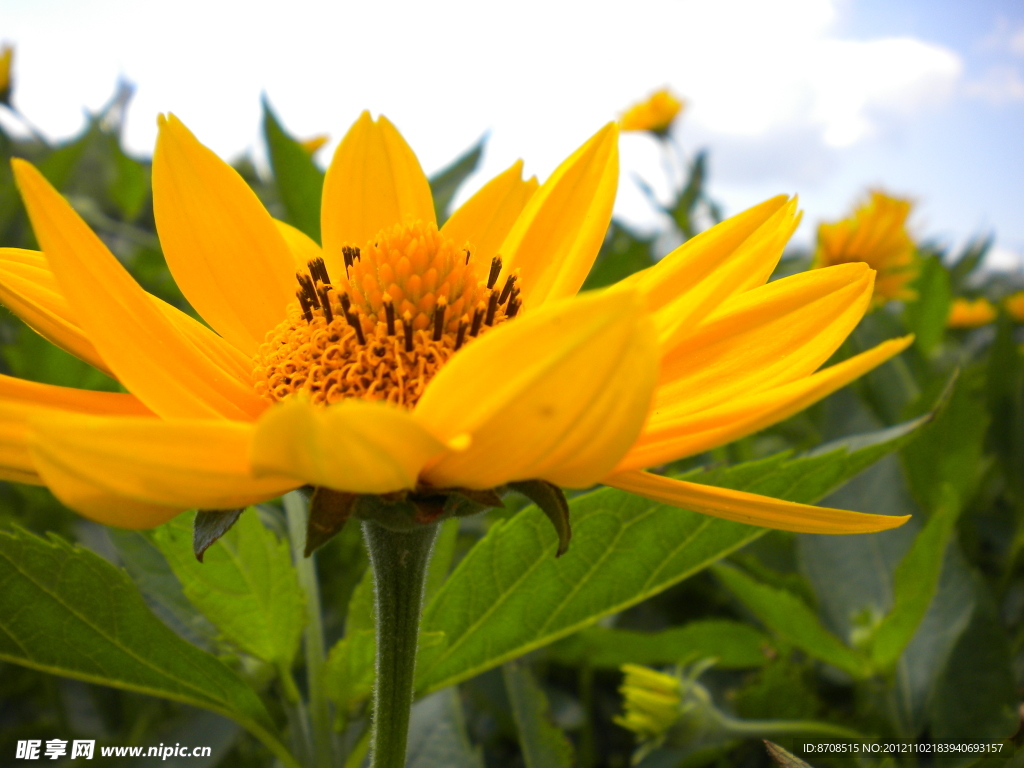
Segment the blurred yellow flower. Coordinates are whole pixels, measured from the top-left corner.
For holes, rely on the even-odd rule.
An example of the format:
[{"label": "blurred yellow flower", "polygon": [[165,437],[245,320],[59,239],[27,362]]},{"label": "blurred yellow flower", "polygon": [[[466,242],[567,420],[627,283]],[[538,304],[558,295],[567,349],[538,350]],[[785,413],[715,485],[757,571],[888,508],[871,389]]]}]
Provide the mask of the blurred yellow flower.
[{"label": "blurred yellow flower", "polygon": [[0,50],[0,103],[9,105],[12,89],[12,80],[13,46],[5,44]]},{"label": "blurred yellow flower", "polygon": [[974,328],[990,323],[996,318],[997,312],[995,307],[987,298],[982,297],[974,300],[963,298],[955,298],[951,304],[946,327],[955,328]]},{"label": "blurred yellow flower", "polygon": [[682,684],[678,677],[662,673],[647,667],[628,663],[620,668],[625,676],[619,691],[623,695],[624,715],[613,717],[613,722],[635,733],[641,740],[659,739],[679,720],[682,697]]},{"label": "blurred yellow flower", "polygon": [[821,368],[861,319],[870,302],[875,274],[863,263],[845,264],[767,282],[800,218],[795,199],[777,196],[692,238],[655,265],[605,290],[577,295],[605,238],[618,182],[618,128],[613,122],[600,130],[559,166],[543,185],[521,178],[521,160],[489,182],[438,228],[429,184],[412,149],[388,120],[363,113],[339,144],[325,177],[322,199],[322,247],[297,230],[273,219],[240,175],[206,147],[174,116],[161,119],[152,172],[155,222],[169,270],[203,323],[146,293],[37,168],[15,159],[15,175],[42,252],[0,248],[0,300],[40,334],[120,381],[126,393],[87,392],[0,376],[0,478],[47,485],[66,505],[101,523],[136,528],[155,526],[186,509],[232,509],[265,500],[306,484],[353,494],[438,494],[452,488],[487,489],[534,478],[574,489],[603,483],[681,508],[756,525],[819,533],[867,532],[900,526],[907,518],[825,509],[651,474],[642,470],[726,444],[798,412],[906,348],[910,338],[892,340],[830,367]]},{"label": "blurred yellow flower", "polygon": [[329,136],[326,134],[321,134],[299,141],[299,143],[302,148],[307,154],[312,155],[315,153],[329,141]]},{"label": "blurred yellow flower", "polygon": [[919,267],[915,245],[906,228],[906,222],[912,207],[911,201],[887,195],[879,191],[872,191],[867,201],[858,207],[850,217],[833,223],[822,223],[818,230],[818,242],[813,266],[817,268],[852,262],[865,262],[877,272],[872,305],[877,306],[894,299],[912,300],[917,294],[907,286],[918,274]]},{"label": "blurred yellow flower", "polygon": [[630,106],[621,116],[619,124],[622,131],[648,131],[661,135],[666,134],[677,116],[684,107],[685,102],[674,95],[668,89],[664,88],[655,92],[647,99]]},{"label": "blurred yellow flower", "polygon": [[1004,305],[1008,313],[1013,319],[1019,323],[1024,323],[1024,291],[1019,291],[1007,297],[1004,301]]}]

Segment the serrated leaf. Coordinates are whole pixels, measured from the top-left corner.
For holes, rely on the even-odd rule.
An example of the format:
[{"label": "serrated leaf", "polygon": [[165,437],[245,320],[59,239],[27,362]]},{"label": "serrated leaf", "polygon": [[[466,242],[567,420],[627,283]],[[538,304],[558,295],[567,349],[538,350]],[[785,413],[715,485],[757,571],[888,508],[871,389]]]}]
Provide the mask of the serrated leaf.
[{"label": "serrated leaf", "polygon": [[692,622],[658,632],[646,633],[614,628],[589,627],[548,647],[546,657],[553,661],[571,666],[588,665],[601,668],[617,668],[626,663],[631,663],[651,666],[686,663],[707,658],[716,658],[716,668],[737,669],[760,667],[767,663],[772,647],[770,638],[750,624],[719,618]]},{"label": "serrated leaf", "polygon": [[502,666],[502,672],[506,690],[518,732],[520,748],[526,768],[570,768],[573,764],[573,747],[564,734],[558,729],[551,716],[550,707],[546,697],[527,666],[520,661],[511,661]]},{"label": "serrated leaf", "polygon": [[[574,498],[570,503],[574,532],[573,548],[557,561],[552,556],[558,541],[542,511],[530,506],[508,521],[497,521],[484,538],[469,552],[424,611],[423,629],[445,632],[449,644],[432,665],[418,668],[417,689],[429,692],[466,679],[590,625],[602,617],[635,604],[688,577],[764,533],[762,529],[684,511],[612,489],[603,489]],[[891,451],[905,444],[925,418],[870,436],[863,436],[831,448],[824,453],[793,458],[785,454],[712,472],[692,473],[686,479],[812,504]]]},{"label": "serrated leaf", "polygon": [[461,703],[454,688],[432,694],[413,705],[411,714],[408,741],[406,768],[484,768],[480,749],[471,747],[466,730]]},{"label": "serrated leaf", "polygon": [[873,662],[881,671],[888,671],[894,666],[921,623],[936,592],[947,547],[951,539],[960,509],[960,503],[952,486],[947,483],[942,486],[943,498],[927,523],[916,537],[912,546],[896,568],[893,579],[893,607],[880,623],[871,638],[870,653]]},{"label": "serrated leaf", "polygon": [[278,191],[288,217],[288,222],[319,243],[321,238],[320,228],[321,202],[324,174],[315,164],[312,158],[293,137],[286,132],[265,97],[263,103],[264,118],[263,127],[271,166]]},{"label": "serrated leaf", "polygon": [[245,652],[279,667],[289,667],[298,649],[305,619],[304,600],[291,559],[287,542],[279,540],[260,522],[258,512],[250,507],[230,530],[207,550],[203,563],[197,562],[192,552],[191,514],[183,514],[154,531],[154,540],[181,582],[187,597],[229,640]]},{"label": "serrated leaf", "polygon": [[150,612],[127,574],[95,554],[52,535],[47,541],[22,530],[0,532],[0,659],[48,673],[178,701],[230,717],[255,735],[288,766],[298,766],[275,735],[274,725],[256,694],[231,670],[214,657],[181,639]]},{"label": "serrated leaf", "polygon": [[857,678],[864,677],[870,672],[865,658],[844,644],[841,640],[824,628],[813,610],[796,595],[784,589],[774,587],[758,582],[733,566],[720,563],[713,567],[713,572],[725,585],[769,630],[782,639],[798,647],[810,656],[830,664]]},{"label": "serrated leaf", "polygon": [[472,147],[450,164],[433,175],[429,180],[438,226],[442,226],[448,217],[451,204],[458,190],[465,181],[476,169],[482,156],[483,149],[487,139],[486,134]]}]

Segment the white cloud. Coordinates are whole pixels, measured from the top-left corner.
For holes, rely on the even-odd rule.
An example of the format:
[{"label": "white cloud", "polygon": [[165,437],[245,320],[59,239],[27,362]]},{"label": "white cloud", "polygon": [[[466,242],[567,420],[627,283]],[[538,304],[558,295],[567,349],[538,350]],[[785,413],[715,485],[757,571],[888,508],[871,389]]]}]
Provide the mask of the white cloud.
[{"label": "white cloud", "polygon": [[983,76],[979,79],[968,82],[965,86],[965,92],[971,96],[981,98],[995,105],[1024,100],[1024,79],[1017,67],[1005,65],[990,67]]}]

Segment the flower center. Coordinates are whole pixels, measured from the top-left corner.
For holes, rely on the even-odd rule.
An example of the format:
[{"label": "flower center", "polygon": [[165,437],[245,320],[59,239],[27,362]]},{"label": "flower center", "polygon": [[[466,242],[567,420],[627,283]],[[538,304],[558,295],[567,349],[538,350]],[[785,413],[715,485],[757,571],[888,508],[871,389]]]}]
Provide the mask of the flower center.
[{"label": "flower center", "polygon": [[496,286],[502,265],[498,256],[485,268],[473,259],[471,247],[458,248],[432,224],[419,221],[386,228],[363,248],[344,247],[345,276],[329,276],[322,258],[308,263],[308,273],[298,272],[297,301],[288,306],[287,318],[269,333],[254,357],[253,380],[257,393],[274,402],[301,392],[315,404],[329,405],[345,398],[384,400],[411,408],[417,403],[429,381],[455,352],[488,329],[515,316],[521,307],[516,273],[509,276],[502,287]]}]

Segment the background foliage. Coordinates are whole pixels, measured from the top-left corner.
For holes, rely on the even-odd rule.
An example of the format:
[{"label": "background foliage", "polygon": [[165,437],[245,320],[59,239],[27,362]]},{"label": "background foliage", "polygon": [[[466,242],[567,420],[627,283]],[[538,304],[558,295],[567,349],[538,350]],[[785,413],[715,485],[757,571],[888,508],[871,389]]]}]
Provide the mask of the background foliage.
[{"label": "background foliage", "polygon": [[[1003,313],[994,324],[963,332],[944,327],[951,299],[958,296],[1001,298],[1019,285],[978,267],[991,240],[981,237],[958,253],[924,242],[918,301],[870,313],[836,356],[837,360],[912,330],[918,339],[908,352],[796,417],[723,448],[661,469],[702,482],[857,510],[915,516],[904,528],[868,536],[818,536],[770,532],[668,508],[607,488],[573,498],[574,539],[569,553],[555,561],[556,538],[543,514],[513,494],[505,509],[445,524],[436,548],[427,589],[409,763],[418,768],[498,766],[616,768],[642,755],[642,766],[767,766],[770,761],[757,737],[773,735],[765,720],[802,722],[807,730],[845,728],[873,738],[915,741],[1006,740],[1000,763],[1014,765],[1024,667],[1024,373],[1019,326]],[[6,762],[19,738],[88,738],[105,745],[183,743],[213,746],[211,759],[188,758],[189,767],[307,762],[301,735],[305,686],[300,639],[304,610],[281,509],[272,503],[251,511],[197,563],[191,554],[188,513],[151,533],[106,529],[69,513],[45,489],[2,483],[0,495],[0,750]],[[36,247],[10,174],[9,157],[27,157],[61,190],[146,289],[191,313],[164,266],[153,224],[148,160],[124,153],[119,132],[132,90],[124,85],[78,137],[55,145],[0,133],[0,246]],[[372,586],[357,526],[350,526],[316,554],[329,656],[324,683],[332,704],[336,746],[354,767],[363,758],[374,649]],[[707,152],[686,155],[659,139],[684,178],[670,201],[651,200],[665,213],[665,233],[643,237],[614,221],[585,289],[599,288],[654,263],[661,243],[686,240],[722,216],[706,192]],[[321,168],[264,103],[264,130],[270,167],[260,171],[248,157],[233,163],[274,215],[318,238]],[[698,668],[693,709],[641,754],[631,732],[612,723],[622,710],[620,665]],[[116,391],[117,383],[47,343],[5,310],[0,310],[0,369],[11,376],[70,386]],[[483,140],[432,179],[440,219],[485,149]],[[861,765],[968,765],[971,757],[925,758],[861,759]],[[777,276],[808,268],[809,254],[793,250],[783,257]]]}]

